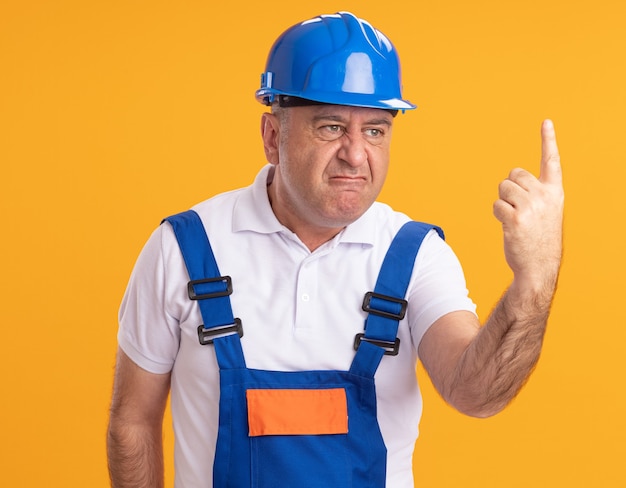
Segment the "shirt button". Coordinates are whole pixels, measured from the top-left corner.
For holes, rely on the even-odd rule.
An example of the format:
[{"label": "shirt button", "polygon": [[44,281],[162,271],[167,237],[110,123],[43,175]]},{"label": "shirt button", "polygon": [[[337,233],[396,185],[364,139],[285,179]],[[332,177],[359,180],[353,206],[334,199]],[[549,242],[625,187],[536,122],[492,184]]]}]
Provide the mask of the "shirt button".
[{"label": "shirt button", "polygon": [[308,302],[310,299],[309,295],[305,293],[305,294],[301,295],[303,296],[301,297],[304,302]]}]

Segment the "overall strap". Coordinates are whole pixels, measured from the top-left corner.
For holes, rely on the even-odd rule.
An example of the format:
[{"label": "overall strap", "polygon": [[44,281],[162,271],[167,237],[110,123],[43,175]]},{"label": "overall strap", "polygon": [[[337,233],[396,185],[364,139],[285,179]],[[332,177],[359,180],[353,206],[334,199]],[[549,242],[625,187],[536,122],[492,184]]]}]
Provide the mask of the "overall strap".
[{"label": "overall strap", "polygon": [[409,221],[400,229],[394,238],[387,252],[380,270],[374,290],[366,294],[363,304],[363,310],[368,312],[364,334],[357,334],[355,341],[356,352],[350,371],[364,376],[373,377],[383,355],[398,355],[400,341],[397,337],[399,322],[405,316],[407,305],[405,297],[412,274],[415,260],[423,239],[430,230],[435,229],[443,239],[444,233],[439,227],[424,223]]},{"label": "overall strap", "polygon": [[233,316],[229,295],[232,293],[232,282],[230,276],[221,276],[209,240],[201,220],[195,211],[189,210],[165,219],[172,226],[182,254],[190,279],[187,288],[189,299],[197,301],[204,323],[198,326],[198,338],[201,345],[214,344],[218,363],[221,369],[244,368],[245,364],[240,338],[243,334],[241,321]]}]

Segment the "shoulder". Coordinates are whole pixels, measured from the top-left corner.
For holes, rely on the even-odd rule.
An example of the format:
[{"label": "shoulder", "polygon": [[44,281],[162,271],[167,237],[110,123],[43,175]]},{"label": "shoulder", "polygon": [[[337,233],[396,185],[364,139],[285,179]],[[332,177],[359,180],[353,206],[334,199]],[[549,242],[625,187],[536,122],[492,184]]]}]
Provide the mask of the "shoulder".
[{"label": "shoulder", "polygon": [[215,213],[216,211],[228,208],[232,209],[242,194],[244,194],[250,189],[246,187],[247,188],[240,188],[220,193],[209,198],[192,206],[191,209],[197,212],[202,218],[206,215]]},{"label": "shoulder", "polygon": [[[416,235],[422,232],[428,234],[426,241],[432,239],[441,241],[443,239],[438,239],[437,233],[441,230],[435,223],[424,222],[413,219],[403,212],[397,211],[385,203],[375,202],[363,217],[365,225],[372,229],[377,242],[375,243],[382,245],[389,244],[403,227],[411,221],[412,235]],[[440,236],[443,237],[443,231]]]}]

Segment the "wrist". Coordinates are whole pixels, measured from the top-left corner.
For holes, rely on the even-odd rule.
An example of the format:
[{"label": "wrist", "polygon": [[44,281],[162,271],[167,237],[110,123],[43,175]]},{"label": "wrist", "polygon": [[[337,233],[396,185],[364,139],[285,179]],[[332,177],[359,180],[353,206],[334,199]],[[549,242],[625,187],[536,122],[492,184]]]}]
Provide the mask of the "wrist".
[{"label": "wrist", "polygon": [[505,298],[506,308],[509,312],[514,311],[516,315],[533,316],[542,315],[548,315],[557,286],[558,277],[558,273],[549,278],[545,276],[540,277],[534,276],[527,277],[523,276],[515,276],[506,294]]}]

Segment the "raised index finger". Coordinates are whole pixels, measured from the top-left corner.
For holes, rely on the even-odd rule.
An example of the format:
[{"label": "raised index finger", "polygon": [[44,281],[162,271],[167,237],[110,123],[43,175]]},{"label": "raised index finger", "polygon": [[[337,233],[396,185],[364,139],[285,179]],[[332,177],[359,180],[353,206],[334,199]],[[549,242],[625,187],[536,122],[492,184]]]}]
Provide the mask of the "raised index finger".
[{"label": "raised index finger", "polygon": [[541,130],[542,144],[542,156],[540,170],[539,180],[544,183],[555,183],[560,184],[562,180],[562,176],[559,151],[557,145],[555,131],[553,122],[548,119],[543,122]]}]

